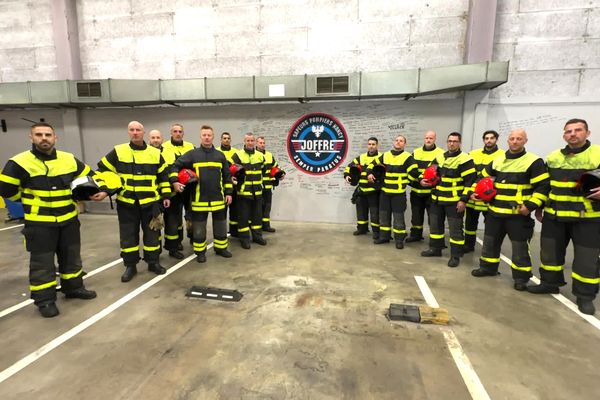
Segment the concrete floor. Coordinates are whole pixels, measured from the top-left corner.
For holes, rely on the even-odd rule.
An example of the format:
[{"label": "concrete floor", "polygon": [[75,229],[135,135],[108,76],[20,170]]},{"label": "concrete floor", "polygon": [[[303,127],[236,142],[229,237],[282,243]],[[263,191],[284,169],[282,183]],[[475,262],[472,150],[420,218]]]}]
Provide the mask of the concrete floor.
[{"label": "concrete floor", "polygon": [[[233,259],[217,258],[210,249],[207,263],[201,265],[192,260],[45,355],[0,383],[0,399],[471,399],[439,326],[389,322],[384,315],[390,303],[426,304],[413,276],[424,276],[441,307],[449,309],[452,328],[491,399],[540,399],[597,398],[600,391],[600,331],[550,296],[537,296],[512,290],[509,267],[504,263],[499,277],[475,279],[469,273],[479,254],[464,256],[460,268],[447,268],[447,257],[425,260],[418,255],[425,243],[411,244],[401,251],[389,246],[373,246],[368,237],[353,237],[351,225],[276,222],[277,233],[265,235],[269,246],[242,250],[237,240],[232,240]],[[140,273],[127,285],[120,282],[122,263],[86,279],[86,285],[99,293],[93,301],[67,300],[59,294],[60,317],[42,319],[31,304],[0,319],[0,374],[22,359],[156,277],[141,264]],[[18,228],[0,231],[0,311],[27,299],[27,260]],[[116,216],[81,215],[84,268],[88,272],[119,258]],[[239,304],[185,298],[184,293],[192,284],[237,289],[245,295]],[[177,262],[163,254],[162,265],[172,267]],[[537,258],[537,245],[534,239],[532,254]],[[561,292],[571,299],[569,288]]]}]

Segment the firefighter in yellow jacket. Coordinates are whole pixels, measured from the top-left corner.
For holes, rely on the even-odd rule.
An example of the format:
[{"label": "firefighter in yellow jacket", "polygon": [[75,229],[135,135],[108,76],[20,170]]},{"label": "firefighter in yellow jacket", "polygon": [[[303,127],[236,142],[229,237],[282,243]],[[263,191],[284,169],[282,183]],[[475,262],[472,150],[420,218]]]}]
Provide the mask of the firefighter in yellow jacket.
[{"label": "firefighter in yellow jacket", "polygon": [[593,302],[598,292],[600,280],[598,261],[600,253],[600,188],[591,189],[590,193],[583,192],[578,186],[578,181],[584,172],[600,169],[600,146],[591,144],[588,139],[590,135],[587,122],[581,119],[570,119],[564,126],[563,138],[567,144],[564,148],[552,152],[546,159],[550,180],[550,192],[543,211],[541,238],[541,263],[540,270],[541,284],[529,286],[528,291],[532,293],[559,293],[559,286],[565,285],[564,274],[565,254],[569,241],[573,242],[574,254],[571,274],[573,283],[572,292],[576,297],[579,310],[583,313],[591,315],[595,313]]},{"label": "firefighter in yellow jacket", "polygon": [[372,162],[381,155],[378,151],[378,139],[375,137],[370,137],[367,142],[367,152],[361,154],[357,157],[345,168],[344,175],[345,180],[349,183],[351,182],[351,169],[355,167],[360,168],[360,173],[355,200],[357,220],[357,229],[352,234],[356,236],[368,233],[369,215],[371,224],[372,234],[373,240],[378,240],[380,231],[379,222],[379,204],[380,188],[369,182],[367,178],[367,169]]},{"label": "firefighter in yellow jacket", "polygon": [[[185,255],[180,251],[184,249],[182,243],[183,237],[183,230],[182,219],[184,206],[187,212],[189,206],[189,192],[173,193],[171,199],[171,203],[164,213],[164,247],[172,258],[183,259]],[[170,140],[162,143],[163,153],[163,157],[170,166],[175,160],[195,147],[191,142],[184,141],[184,127],[180,124],[173,124],[170,129]],[[167,157],[173,159],[168,161]],[[191,236],[189,230],[187,235]]]},{"label": "firefighter in yellow jacket", "polygon": [[98,171],[110,171],[119,175],[123,181],[123,189],[117,194],[117,210],[119,225],[121,255],[126,269],[121,277],[121,282],[129,282],[137,273],[137,264],[140,260],[139,251],[139,231],[141,226],[143,234],[143,258],[148,264],[148,270],[157,274],[163,274],[167,271],[159,264],[160,244],[160,229],[152,229],[150,225],[151,220],[160,214],[160,201],[166,209],[170,204],[171,188],[169,181],[167,165],[159,150],[146,144],[144,140],[144,126],[137,121],[131,121],[128,125],[128,134],[131,142],[115,146],[98,164]]},{"label": "firefighter in yellow jacket", "polygon": [[[31,297],[43,317],[49,318],[60,314],[56,304],[56,271],[54,260],[56,255],[60,276],[61,290],[67,298],[92,299],[96,297],[96,293],[85,288],[83,282],[83,272],[80,251],[80,227],[77,206],[72,197],[71,184],[78,178],[94,175],[89,167],[69,153],[54,149],[57,137],[52,126],[46,123],[36,123],[31,128],[30,137],[33,149],[16,155],[8,161],[0,174],[0,196],[15,201],[20,199],[23,205],[25,222],[23,232],[26,249],[30,254],[29,275]],[[98,192],[90,198],[93,200],[101,200],[107,194]]]},{"label": "firefighter in yellow jacket", "polygon": [[[470,199],[466,204],[464,229],[465,239],[464,253],[468,253],[474,251],[476,240],[476,235],[480,213],[486,214],[487,210],[487,204],[482,201]],[[469,154],[472,158],[475,164],[478,176],[485,167],[485,166],[497,157],[505,153],[497,147],[497,142],[499,135],[495,130],[488,130],[483,133],[483,137],[484,147],[478,149],[472,150]]]},{"label": "firefighter in yellow jacket", "polygon": [[[472,275],[476,277],[493,276],[497,274],[500,261],[501,244],[507,234],[512,244],[512,260],[511,269],[515,290],[522,291],[527,289],[526,285],[532,275],[532,270],[529,246],[530,240],[533,234],[534,224],[531,214],[546,201],[549,181],[549,176],[543,160],[535,154],[526,151],[527,135],[523,129],[516,129],[510,132],[508,140],[509,149],[503,156],[496,158],[482,170],[482,177],[495,177],[494,187],[497,193],[489,204],[484,233],[483,246],[478,269],[472,270]],[[472,199],[478,200],[477,194],[473,194]]]},{"label": "firefighter in yellow jacket", "polygon": [[270,225],[270,216],[272,204],[273,188],[280,183],[278,182],[284,179],[285,173],[281,171],[281,176],[278,178],[271,176],[272,168],[279,169],[279,165],[271,152],[266,149],[266,142],[264,136],[258,136],[256,140],[256,150],[263,154],[265,158],[265,168],[263,177],[262,212],[262,228],[263,232],[268,232],[273,233],[277,231]]},{"label": "firefighter in yellow jacket", "polygon": [[378,238],[374,240],[374,244],[384,244],[390,242],[392,231],[395,241],[395,247],[403,250],[406,236],[406,228],[404,214],[407,206],[406,195],[406,188],[410,180],[418,179],[418,167],[411,154],[405,151],[406,139],[403,135],[397,135],[394,141],[392,150],[385,152],[374,160],[367,169],[367,177],[370,183],[375,183],[374,169],[378,166],[383,166],[385,170],[380,196],[379,207],[380,229]]},{"label": "firefighter in yellow jacket", "polygon": [[[410,182],[411,227],[409,236],[406,239],[406,243],[423,241],[423,228],[425,215],[426,211],[429,219],[431,200],[432,187],[422,187],[419,180]],[[436,131],[427,131],[424,136],[424,143],[422,147],[415,149],[412,155],[417,164],[420,176],[424,171],[432,162],[436,157],[443,154],[444,150],[436,146]]]},{"label": "firefighter in yellow jacket", "polygon": [[[424,257],[441,257],[445,239],[445,220],[448,219],[451,254],[447,266],[452,267],[458,267],[463,251],[464,241],[463,220],[466,203],[472,191],[471,187],[476,178],[475,164],[469,155],[461,151],[461,134],[457,132],[448,134],[447,143],[447,152],[433,160],[433,164],[437,165],[440,182],[432,189],[432,203],[430,213],[430,235],[429,248],[420,254]],[[425,187],[432,187],[431,183],[422,178],[421,185]]]},{"label": "firefighter in yellow jacket", "polygon": [[255,137],[253,133],[246,133],[244,137],[244,148],[240,150],[231,157],[234,164],[243,167],[245,171],[245,178],[243,182],[240,186],[237,193],[238,229],[238,233],[241,243],[243,249],[250,249],[251,245],[251,241],[260,245],[266,245],[267,243],[262,234],[262,201],[263,177],[265,170],[265,160],[264,155],[255,149]]},{"label": "firefighter in yellow jacket", "polygon": [[[231,203],[227,208],[229,215],[229,232],[232,237],[238,237],[237,228],[238,223],[237,220],[237,195],[236,182],[233,182],[234,185],[232,195],[232,199]],[[220,140],[220,146],[216,149],[222,152],[225,156],[229,164],[233,163],[232,156],[239,150],[231,146],[231,134],[228,132],[222,132]]]}]

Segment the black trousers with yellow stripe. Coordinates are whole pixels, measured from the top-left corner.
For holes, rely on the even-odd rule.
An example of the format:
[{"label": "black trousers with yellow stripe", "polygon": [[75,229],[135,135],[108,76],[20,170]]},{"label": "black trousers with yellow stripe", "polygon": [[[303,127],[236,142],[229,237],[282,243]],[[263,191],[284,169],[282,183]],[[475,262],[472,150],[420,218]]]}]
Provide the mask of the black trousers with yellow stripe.
[{"label": "black trousers with yellow stripe", "polygon": [[29,277],[31,296],[35,304],[39,306],[56,301],[56,269],[54,261],[56,255],[61,282],[61,291],[66,293],[83,287],[82,262],[80,254],[80,222],[76,217],[63,225],[52,225],[44,226],[27,224],[22,231],[25,238],[26,249],[30,254]]},{"label": "black trousers with yellow stripe", "polygon": [[513,215],[500,217],[488,212],[485,226],[483,244],[480,260],[480,267],[494,273],[497,272],[500,262],[501,246],[506,235],[508,235],[512,245],[512,262],[511,266],[512,276],[515,281],[527,282],[532,275],[531,259],[529,249],[529,243],[533,235],[534,227],[535,223],[531,216]]},{"label": "black trousers with yellow stripe", "polygon": [[357,224],[357,230],[361,232],[368,232],[369,215],[370,213],[370,219],[372,231],[376,237],[380,229],[379,218],[379,203],[380,191],[374,191],[364,192],[360,191],[356,202]]},{"label": "black trousers with yellow stripe", "polygon": [[475,246],[476,242],[476,236],[479,220],[480,213],[484,215],[484,222],[487,212],[479,210],[469,207],[467,207],[465,211],[464,233],[465,237],[465,249],[469,249],[473,250]]},{"label": "black trousers with yellow stripe", "polygon": [[250,232],[252,232],[252,237],[262,237],[262,200],[261,196],[252,197],[242,196],[238,195],[237,200],[238,224],[238,235],[240,239],[251,239]]},{"label": "black trousers with yellow stripe", "polygon": [[[405,212],[407,206],[406,193],[394,194],[387,193],[382,191],[380,194],[379,211],[380,230],[379,237],[381,239],[390,239],[392,231],[393,231],[396,242],[403,242],[406,237]],[[392,216],[393,218],[393,226],[392,223]]]},{"label": "black trousers with yellow stripe", "polygon": [[540,272],[541,280],[544,284],[557,287],[565,284],[564,275],[564,268],[566,251],[569,241],[573,241],[574,255],[571,274],[573,279],[572,292],[576,297],[588,300],[593,300],[598,292],[600,281],[600,274],[598,260],[600,253],[600,221],[589,221],[581,220],[574,222],[560,222],[555,219],[545,215],[542,222],[541,241],[541,263]]},{"label": "black trousers with yellow stripe", "polygon": [[[191,214],[193,238],[193,242],[192,242],[195,254],[201,254],[205,253],[207,246],[206,240],[207,232],[207,224],[209,211],[201,212],[192,211]],[[227,214],[226,208],[219,210],[210,212],[212,215],[212,221],[214,241],[214,250],[217,252],[221,250],[227,250],[228,245],[227,230],[227,222],[226,218]]]},{"label": "black trousers with yellow stripe", "polygon": [[433,249],[442,249],[445,245],[445,220],[448,220],[450,241],[451,257],[462,257],[464,242],[463,219],[464,213],[458,213],[456,209],[456,203],[446,203],[432,202],[430,209],[430,235],[429,246]]},{"label": "black trousers with yellow stripe", "polygon": [[230,205],[226,206],[228,210],[229,214],[229,233],[233,236],[237,236],[238,230],[238,210],[237,212],[238,206],[237,193],[234,191],[232,195],[232,201]]},{"label": "black trousers with yellow stripe", "polygon": [[141,227],[143,238],[143,259],[149,264],[154,264],[158,263],[160,251],[160,232],[149,229],[149,223],[156,211],[155,208],[159,205],[154,203],[142,207],[136,204],[132,205],[121,202],[117,202],[117,210],[119,225],[121,255],[125,265],[135,265],[140,261],[139,250],[139,232]]},{"label": "black trousers with yellow stripe", "polygon": [[423,228],[425,216],[426,211],[429,219],[430,219],[431,194],[424,195],[420,195],[415,193],[411,191],[410,195],[411,215],[411,222],[410,235],[411,237],[422,238],[423,236]]},{"label": "black trousers with yellow stripe", "polygon": [[272,189],[263,189],[262,194],[262,225],[264,229],[270,227],[270,215],[272,204]]},{"label": "black trousers with yellow stripe", "polygon": [[172,197],[170,207],[164,210],[164,234],[165,242],[164,246],[166,250],[177,250],[178,246],[182,241],[183,237],[183,227],[182,222],[184,202],[182,198],[182,194],[177,194]]}]

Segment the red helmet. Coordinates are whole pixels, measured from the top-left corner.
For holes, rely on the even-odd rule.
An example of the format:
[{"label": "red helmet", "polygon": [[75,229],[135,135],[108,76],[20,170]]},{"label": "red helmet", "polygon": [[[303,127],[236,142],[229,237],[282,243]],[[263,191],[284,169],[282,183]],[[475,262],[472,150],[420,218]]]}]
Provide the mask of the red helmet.
[{"label": "red helmet", "polygon": [[436,165],[432,165],[425,169],[425,170],[423,174],[423,179],[427,181],[433,186],[437,185],[440,181],[440,178],[438,172],[438,166]]},{"label": "red helmet", "polygon": [[362,166],[360,165],[351,165],[349,169],[350,185],[354,186],[358,185],[362,171]]},{"label": "red helmet", "polygon": [[494,180],[489,177],[485,177],[478,182],[475,188],[475,193],[480,200],[485,202],[489,202],[495,197],[497,192],[494,186]]},{"label": "red helmet", "polygon": [[285,174],[285,172],[279,168],[277,167],[273,167],[270,171],[270,176],[271,178],[275,178],[277,180],[281,179]]},{"label": "red helmet", "polygon": [[586,197],[594,193],[590,190],[600,186],[600,169],[595,170],[587,171],[583,173],[578,182],[577,187]]},{"label": "red helmet", "polygon": [[185,185],[198,182],[198,177],[194,171],[186,168],[179,171],[178,176],[178,182],[181,184]]}]

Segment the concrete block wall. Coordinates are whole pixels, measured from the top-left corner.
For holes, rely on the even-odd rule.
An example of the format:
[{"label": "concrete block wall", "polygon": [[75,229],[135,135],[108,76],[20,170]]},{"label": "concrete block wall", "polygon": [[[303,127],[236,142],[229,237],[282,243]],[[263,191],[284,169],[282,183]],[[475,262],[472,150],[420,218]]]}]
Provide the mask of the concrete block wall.
[{"label": "concrete block wall", "polygon": [[34,80],[48,80],[57,79],[57,67],[50,8],[50,0],[2,0],[0,4],[0,52],[0,82],[8,82]]},{"label": "concrete block wall", "polygon": [[468,0],[434,0],[426,2],[419,0],[388,1],[384,0],[228,0],[216,0],[157,2],[150,0],[77,0],[83,78],[175,78],[326,73],[389,70],[459,64],[463,60]]},{"label": "concrete block wall", "polygon": [[569,1],[549,0],[498,0],[493,60],[498,61],[511,60],[508,83],[492,91],[490,97],[499,101],[525,99],[530,101],[590,100],[598,100],[595,88],[600,81],[600,0],[573,0]]}]

